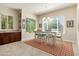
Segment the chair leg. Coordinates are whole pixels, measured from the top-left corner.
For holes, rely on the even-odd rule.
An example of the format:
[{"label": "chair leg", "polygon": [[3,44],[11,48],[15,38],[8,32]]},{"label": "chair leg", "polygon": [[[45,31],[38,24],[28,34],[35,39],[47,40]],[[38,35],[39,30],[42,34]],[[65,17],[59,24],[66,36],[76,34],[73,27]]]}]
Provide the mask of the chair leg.
[{"label": "chair leg", "polygon": [[46,37],[44,36],[43,41],[44,45],[46,42]]},{"label": "chair leg", "polygon": [[45,37],[44,42],[44,44],[47,44],[47,37]]},{"label": "chair leg", "polygon": [[47,42],[46,43],[48,44],[49,37],[48,39],[47,37]]},{"label": "chair leg", "polygon": [[53,46],[55,46],[56,42],[56,38],[54,36],[53,38]]},{"label": "chair leg", "polygon": [[35,34],[35,39],[33,40],[37,42],[37,36]]},{"label": "chair leg", "polygon": [[61,37],[61,42],[62,40],[61,44],[62,42],[61,48],[65,47],[63,46],[64,42]]}]

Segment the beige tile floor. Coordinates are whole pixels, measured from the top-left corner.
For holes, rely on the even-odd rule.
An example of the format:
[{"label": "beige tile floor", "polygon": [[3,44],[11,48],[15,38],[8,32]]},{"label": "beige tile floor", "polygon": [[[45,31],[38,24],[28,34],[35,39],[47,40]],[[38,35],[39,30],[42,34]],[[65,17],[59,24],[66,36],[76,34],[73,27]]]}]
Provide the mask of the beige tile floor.
[{"label": "beige tile floor", "polygon": [[20,41],[12,43],[3,45],[0,46],[0,56],[51,56],[51,54],[49,54],[36,48],[30,46]]},{"label": "beige tile floor", "polygon": [[79,56],[79,48],[77,44],[75,43],[74,42],[73,47],[74,55],[77,56]]},{"label": "beige tile floor", "polygon": [[[0,45],[0,56],[51,56],[51,54],[45,52],[33,47],[26,44],[23,42],[19,41],[17,42],[11,43],[3,45]],[[79,51],[77,49],[76,45],[73,45],[73,48],[75,56],[79,56]]]}]

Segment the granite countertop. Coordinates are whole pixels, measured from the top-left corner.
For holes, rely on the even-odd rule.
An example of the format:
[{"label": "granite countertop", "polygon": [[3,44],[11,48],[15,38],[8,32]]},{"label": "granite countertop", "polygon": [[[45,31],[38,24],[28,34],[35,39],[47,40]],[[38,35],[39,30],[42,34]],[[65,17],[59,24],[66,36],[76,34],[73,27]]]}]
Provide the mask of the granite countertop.
[{"label": "granite countertop", "polygon": [[0,31],[0,33],[4,33],[15,32],[22,32],[19,30],[14,30],[12,31]]}]

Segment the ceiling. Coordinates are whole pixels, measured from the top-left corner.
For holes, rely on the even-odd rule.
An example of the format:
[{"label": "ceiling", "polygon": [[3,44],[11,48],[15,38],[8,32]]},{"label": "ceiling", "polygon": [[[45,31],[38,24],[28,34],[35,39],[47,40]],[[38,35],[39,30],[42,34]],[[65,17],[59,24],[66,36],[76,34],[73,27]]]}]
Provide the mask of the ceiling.
[{"label": "ceiling", "polygon": [[54,11],[54,10],[66,7],[73,5],[75,4],[69,3],[4,3],[0,4],[1,5],[2,5],[15,9],[19,10],[20,9],[26,9],[27,12],[33,13],[37,15],[39,15],[43,13],[49,12],[50,11]]}]

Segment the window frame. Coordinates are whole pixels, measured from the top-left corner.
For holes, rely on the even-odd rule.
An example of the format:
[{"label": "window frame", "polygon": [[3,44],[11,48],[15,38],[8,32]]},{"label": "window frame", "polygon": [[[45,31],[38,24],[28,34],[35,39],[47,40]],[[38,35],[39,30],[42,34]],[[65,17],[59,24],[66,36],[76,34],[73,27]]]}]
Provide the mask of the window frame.
[{"label": "window frame", "polygon": [[[27,18],[25,19],[25,28],[26,30],[25,30],[27,33],[33,33],[35,30],[36,29],[36,20],[32,18]],[[35,25],[35,27],[31,32],[31,29],[33,26],[31,25],[31,22],[35,22],[34,26]],[[28,27],[27,27],[28,25],[27,25],[27,21],[30,25],[29,26],[30,28],[29,28],[30,31],[27,30]],[[33,24],[33,23],[32,24]]]},{"label": "window frame", "polygon": [[[2,14],[0,13],[0,31],[12,30],[14,30],[14,26],[14,25],[12,25],[13,27],[12,29],[8,28],[9,24],[8,26],[8,17],[9,15]],[[7,21],[6,25],[6,29],[2,29],[1,24],[2,26],[2,22],[1,21],[2,21],[1,16],[4,15],[7,17],[7,18],[6,22]],[[13,19],[15,18],[13,17],[12,15]],[[14,22],[13,20],[13,24],[14,24]]]},{"label": "window frame", "polygon": [[65,32],[65,18],[64,16],[56,16],[56,17],[43,17],[42,22],[42,30],[45,31],[43,25],[44,27],[43,23],[45,22],[43,22],[45,19],[48,20],[52,18],[54,19],[55,18],[57,19],[57,31],[53,31],[53,32],[57,32],[58,33],[59,32],[58,25],[58,18],[61,17],[64,19],[63,22],[64,22],[63,25],[63,33],[62,34],[66,33]]}]

